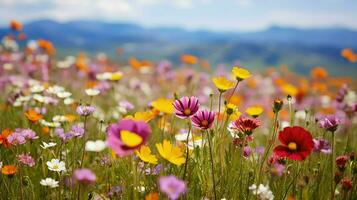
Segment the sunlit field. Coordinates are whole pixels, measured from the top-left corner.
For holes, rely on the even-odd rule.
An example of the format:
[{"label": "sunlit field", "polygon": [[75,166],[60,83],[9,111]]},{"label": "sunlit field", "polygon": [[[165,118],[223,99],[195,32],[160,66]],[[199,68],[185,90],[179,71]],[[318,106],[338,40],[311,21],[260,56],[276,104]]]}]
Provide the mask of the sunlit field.
[{"label": "sunlit field", "polygon": [[[249,66],[234,65],[217,67],[202,58],[189,54],[177,54],[181,62],[144,60],[133,57],[114,61],[103,53],[93,56],[81,53],[59,58],[52,42],[44,39],[28,40],[22,30],[22,24],[15,20],[10,23],[7,35],[2,40],[0,47],[0,86],[1,90],[0,105],[0,199],[94,199],[143,199],[147,200],[168,199],[223,199],[296,200],[357,199],[357,165],[355,155],[357,148],[357,100],[355,76],[347,77],[337,77],[322,66],[312,67],[308,75],[296,74],[284,65],[257,70]],[[337,56],[357,68],[357,54],[347,47]]]}]

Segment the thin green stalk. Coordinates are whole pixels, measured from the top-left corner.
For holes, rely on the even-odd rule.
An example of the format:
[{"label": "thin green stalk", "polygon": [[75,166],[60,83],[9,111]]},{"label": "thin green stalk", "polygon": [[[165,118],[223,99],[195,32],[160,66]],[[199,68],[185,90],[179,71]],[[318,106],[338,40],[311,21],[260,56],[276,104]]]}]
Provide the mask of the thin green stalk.
[{"label": "thin green stalk", "polygon": [[334,163],[335,157],[334,159],[335,155],[335,136],[334,132],[332,132],[331,147],[331,164],[330,162],[331,166],[331,200],[333,200],[335,195],[335,191],[334,176]]},{"label": "thin green stalk", "polygon": [[189,138],[191,130],[191,124],[189,120],[188,121],[188,131],[186,139],[186,160],[184,168],[183,179],[184,181],[186,177],[187,168],[189,160],[189,146],[188,148],[189,142]]},{"label": "thin green stalk", "polygon": [[209,132],[207,131],[208,138],[209,148],[210,157],[211,163],[211,169],[212,181],[214,194],[214,198],[215,200],[217,199],[216,188],[215,180],[214,171],[214,166],[213,155],[212,150],[211,137]]}]

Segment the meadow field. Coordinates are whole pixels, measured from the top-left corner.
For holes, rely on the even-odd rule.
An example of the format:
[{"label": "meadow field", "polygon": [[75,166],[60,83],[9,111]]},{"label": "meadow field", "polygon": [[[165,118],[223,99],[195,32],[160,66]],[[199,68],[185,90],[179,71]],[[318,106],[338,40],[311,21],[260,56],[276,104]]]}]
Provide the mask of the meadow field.
[{"label": "meadow field", "polygon": [[[51,41],[42,39],[28,40],[22,30],[22,24],[15,20],[10,23],[8,34],[1,40],[0,51],[0,200],[12,199],[89,199],[94,200],[117,199],[143,199],[147,200],[168,199],[179,199],[274,200],[320,200],[333,199],[340,200],[357,199],[357,165],[355,156],[357,148],[357,99],[355,74],[348,77],[335,76],[322,66],[312,66],[308,75],[297,74],[284,65],[257,70],[252,66],[213,66],[203,58],[188,54],[178,55],[180,62],[143,60],[135,57],[114,61],[103,53],[91,57],[82,52],[59,59],[56,55],[56,48]],[[357,55],[346,46],[338,56],[357,67]]]}]

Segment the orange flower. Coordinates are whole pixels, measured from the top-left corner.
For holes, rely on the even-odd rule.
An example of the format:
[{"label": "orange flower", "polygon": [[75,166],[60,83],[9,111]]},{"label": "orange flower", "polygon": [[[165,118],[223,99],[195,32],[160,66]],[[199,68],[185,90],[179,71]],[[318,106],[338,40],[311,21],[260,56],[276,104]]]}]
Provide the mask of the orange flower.
[{"label": "orange flower", "polygon": [[198,58],[192,55],[188,54],[183,54],[185,55],[182,55],[180,59],[181,59],[181,62],[188,64],[194,65],[195,64],[198,62]]},{"label": "orange flower", "polygon": [[356,54],[351,50],[353,49],[347,48],[343,49],[341,52],[341,56],[348,60],[350,62],[357,62],[357,54]]},{"label": "orange flower", "polygon": [[3,130],[0,136],[0,144],[1,144],[6,148],[12,147],[10,146],[12,145],[8,142],[7,137],[12,134],[12,133],[11,129],[7,128],[8,129]]},{"label": "orange flower", "polygon": [[149,194],[145,196],[145,200],[158,200],[159,198],[159,196],[157,192],[150,192]]},{"label": "orange flower", "polygon": [[314,79],[321,78],[326,78],[328,75],[328,73],[325,68],[321,67],[314,67],[311,71],[311,77],[316,78]]},{"label": "orange flower", "polygon": [[22,29],[22,25],[19,21],[15,20],[12,20],[10,23],[10,27],[12,30],[19,31]]},{"label": "orange flower", "polygon": [[37,42],[39,47],[43,49],[47,54],[52,55],[55,53],[55,49],[52,43],[49,41],[43,39],[39,39]]},{"label": "orange flower", "polygon": [[25,114],[26,118],[30,121],[35,124],[41,119],[43,118],[43,116],[35,111],[34,109],[29,109]]},{"label": "orange flower", "polygon": [[5,175],[10,175],[8,176],[15,174],[17,171],[17,169],[15,165],[6,165],[2,167],[1,172]]}]

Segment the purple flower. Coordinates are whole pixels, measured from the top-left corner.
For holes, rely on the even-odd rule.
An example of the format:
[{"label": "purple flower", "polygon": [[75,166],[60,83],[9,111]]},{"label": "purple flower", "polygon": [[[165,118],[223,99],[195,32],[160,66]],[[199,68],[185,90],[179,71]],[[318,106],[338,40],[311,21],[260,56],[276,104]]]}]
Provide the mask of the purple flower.
[{"label": "purple flower", "polygon": [[192,122],[195,127],[205,130],[210,129],[214,121],[215,117],[215,113],[211,111],[205,110],[200,110],[202,111],[198,111],[191,119]]},{"label": "purple flower", "polygon": [[198,110],[200,105],[199,102],[198,98],[193,96],[191,97],[187,97],[187,96],[185,97],[181,97],[183,98],[174,101],[173,105],[175,109],[175,112],[176,116],[182,119],[185,119],[190,117],[195,114]]},{"label": "purple flower", "polygon": [[330,154],[331,152],[331,148],[330,144],[327,140],[323,139],[313,139],[314,145],[314,152],[320,152],[326,154]]},{"label": "purple flower", "polygon": [[277,163],[274,163],[271,169],[271,174],[275,176],[280,176],[278,177],[282,176],[285,169],[285,166],[281,164]]},{"label": "purple flower", "polygon": [[55,130],[55,134],[59,137],[60,137],[63,142],[65,142],[71,139],[71,137],[72,139],[74,135],[70,133],[66,133],[65,134],[64,129],[60,128],[56,128]]},{"label": "purple flower", "polygon": [[85,132],[84,128],[83,128],[79,125],[73,125],[70,132],[73,136],[77,137],[81,137],[83,136]]},{"label": "purple flower", "polygon": [[134,109],[134,105],[128,101],[123,100],[125,101],[120,101],[119,104],[119,106],[125,108],[126,110],[130,110]]},{"label": "purple flower", "polygon": [[338,126],[341,122],[340,118],[339,118],[335,115],[331,115],[324,117],[321,119],[320,119],[319,123],[320,127],[332,132],[335,132],[336,131]]},{"label": "purple flower", "polygon": [[251,148],[247,146],[246,145],[243,149],[243,156],[247,158],[248,157],[250,156],[251,152]]},{"label": "purple flower", "polygon": [[26,143],[26,139],[25,138],[21,133],[22,132],[13,132],[12,134],[7,137],[7,140],[10,144],[15,145],[19,145],[24,144]]},{"label": "purple flower", "polygon": [[95,107],[90,105],[85,106],[81,105],[82,106],[78,106],[76,110],[77,113],[82,116],[88,116],[92,114],[95,110]]},{"label": "purple flower", "polygon": [[19,154],[21,155],[17,155],[17,160],[21,163],[29,166],[32,167],[35,165],[35,161],[34,160],[30,155],[31,154]]},{"label": "purple flower", "polygon": [[255,152],[258,154],[263,155],[265,151],[265,147],[261,146],[255,148]]},{"label": "purple flower", "polygon": [[38,139],[38,137],[34,131],[30,129],[22,129],[18,128],[20,129],[15,129],[15,132],[18,132],[24,136],[22,137],[26,137],[24,138],[30,140]]},{"label": "purple flower", "polygon": [[170,198],[168,199],[174,200],[178,199],[180,196],[180,195],[185,193],[187,189],[186,188],[186,183],[172,175],[168,176],[159,178],[159,182],[160,190],[164,193]]},{"label": "purple flower", "polygon": [[119,197],[121,196],[123,191],[123,187],[121,186],[113,186],[113,188],[112,186],[108,192],[107,191],[107,196],[111,198],[115,197]]},{"label": "purple flower", "polygon": [[138,149],[141,145],[146,143],[147,140],[151,133],[151,129],[148,124],[143,121],[136,121],[129,119],[124,119],[110,125],[107,130],[108,134],[107,139],[108,146],[119,156],[126,156],[131,154],[134,150]]},{"label": "purple flower", "polygon": [[89,169],[84,168],[80,169],[76,169],[74,172],[73,176],[74,180],[75,180],[80,183],[89,185],[94,183],[96,179],[96,175]]}]

